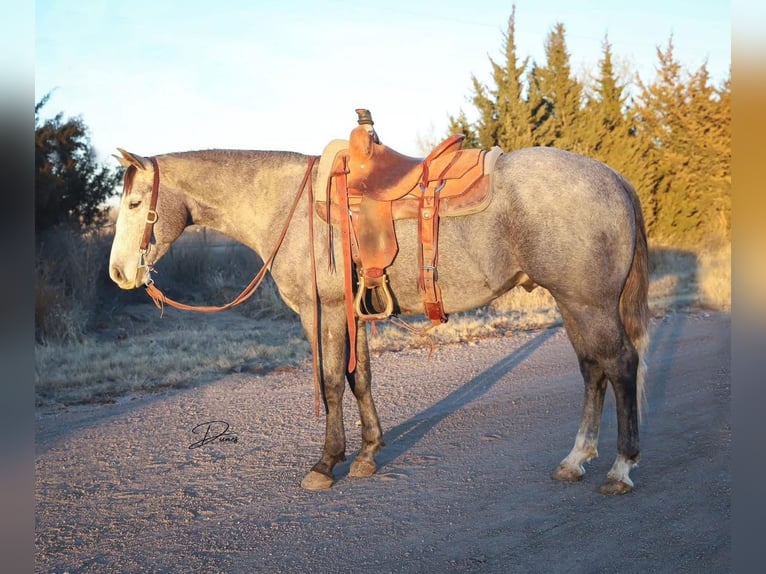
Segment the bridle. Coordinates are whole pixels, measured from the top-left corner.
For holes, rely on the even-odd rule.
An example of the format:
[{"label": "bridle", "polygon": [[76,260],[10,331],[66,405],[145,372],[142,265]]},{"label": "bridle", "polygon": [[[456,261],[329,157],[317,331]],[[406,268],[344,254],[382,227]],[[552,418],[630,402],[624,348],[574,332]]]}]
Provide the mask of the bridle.
[{"label": "bridle", "polygon": [[194,306],[175,301],[166,296],[155,284],[150,275],[153,267],[146,262],[146,257],[150,249],[151,241],[155,225],[159,218],[156,208],[159,194],[160,176],[159,164],[154,156],[149,158],[153,166],[154,174],[149,209],[146,216],[144,230],[139,248],[139,263],[138,268],[146,268],[146,277],[144,282],[147,292],[159,309],[166,304],[178,309],[202,312],[216,312],[226,310],[242,303],[253,295],[264,279],[282,243],[304,190],[308,187],[309,193],[309,210],[310,242],[313,254],[313,196],[313,188],[311,180],[311,174],[317,156],[309,156],[308,166],[290,209],[282,230],[269,256],[265,259],[262,267],[251,282],[240,294],[227,304],[219,306]]},{"label": "bridle", "polygon": [[247,287],[233,300],[223,306],[194,306],[178,302],[169,298],[157,288],[150,276],[153,268],[145,262],[155,225],[159,218],[156,208],[159,194],[160,174],[159,166],[155,157],[150,157],[154,173],[149,209],[146,216],[144,231],[139,248],[139,268],[146,267],[146,278],[144,282],[148,294],[160,310],[166,304],[178,309],[209,313],[226,310],[242,303],[253,295],[264,279],[283,241],[304,190],[308,187],[309,248],[310,252],[313,290],[314,322],[314,334],[312,346],[315,415],[319,418],[320,384],[319,349],[319,307],[314,248],[314,231],[313,222],[314,206],[313,187],[311,178],[313,167],[318,157],[309,155],[307,168],[282,230],[270,254],[264,261],[262,267]]},{"label": "bridle", "polygon": [[150,273],[153,269],[146,261],[146,257],[148,253],[155,223],[158,221],[158,215],[156,210],[159,192],[160,171],[158,163],[155,157],[148,158],[152,164],[154,173],[149,209],[146,215],[144,231],[142,237],[139,248],[139,260],[138,269],[142,268],[146,268],[146,277],[143,284],[147,287],[153,284]]}]

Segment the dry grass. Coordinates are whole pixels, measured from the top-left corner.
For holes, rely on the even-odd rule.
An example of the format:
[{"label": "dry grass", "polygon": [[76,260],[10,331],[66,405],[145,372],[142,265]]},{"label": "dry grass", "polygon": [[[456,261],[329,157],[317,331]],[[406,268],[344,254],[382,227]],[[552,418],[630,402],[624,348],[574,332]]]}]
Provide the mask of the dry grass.
[{"label": "dry grass", "polygon": [[[89,241],[58,239],[54,256],[38,260],[36,323],[39,329],[36,353],[36,389],[38,405],[87,403],[113,400],[127,395],[185,386],[235,370],[265,371],[280,365],[293,365],[310,361],[310,351],[296,316],[282,303],[272,282],[265,283],[253,299],[234,310],[210,316],[167,309],[162,319],[143,293],[126,293],[109,284],[106,274],[109,241],[93,236]],[[514,331],[551,327],[562,322],[552,296],[541,287],[529,293],[518,287],[482,309],[451,316],[449,323],[428,330],[425,336],[411,332],[427,330],[431,324],[423,318],[408,319],[409,331],[389,322],[379,325],[370,341],[373,352],[447,343],[464,342]],[[162,288],[168,295],[190,303],[221,304],[236,295],[261,266],[254,252],[236,245],[218,243],[197,229],[185,239],[186,245],[165,258],[161,267]],[[650,256],[650,305],[655,316],[674,309],[701,307],[727,311],[731,309],[731,249],[729,244],[697,254],[655,245]]]},{"label": "dry grass", "polygon": [[652,249],[650,260],[651,280],[649,297],[652,310],[656,313],[661,313],[669,309],[688,307],[699,307],[727,311],[731,311],[731,243],[727,242],[710,246],[698,252],[680,250],[668,247],[658,246]]},{"label": "dry grass", "polygon": [[386,323],[376,328],[377,334],[370,339],[371,350],[379,352],[423,345],[465,342],[504,334],[509,332],[551,327],[561,323],[561,317],[551,295],[544,288],[538,288],[529,293],[522,288],[516,288],[485,307],[473,311],[450,315],[448,323],[433,327],[429,320],[422,318],[407,319],[406,326],[396,323]]},{"label": "dry grass", "polygon": [[699,256],[699,279],[698,284],[700,302],[703,306],[727,311],[731,311],[731,243],[729,242],[715,249],[704,252]]},{"label": "dry grass", "polygon": [[232,371],[247,370],[257,372],[267,371],[283,364],[296,364],[310,356],[310,351],[297,321],[291,322],[260,321],[255,329],[252,322],[239,315],[208,317],[204,318],[185,316],[172,309],[165,310],[162,318],[156,309],[143,305],[115,318],[120,327],[99,332],[81,342],[56,345],[38,345],[36,355],[36,383],[38,405],[50,403],[74,404],[92,402],[107,402],[135,393],[185,387],[208,377]]}]

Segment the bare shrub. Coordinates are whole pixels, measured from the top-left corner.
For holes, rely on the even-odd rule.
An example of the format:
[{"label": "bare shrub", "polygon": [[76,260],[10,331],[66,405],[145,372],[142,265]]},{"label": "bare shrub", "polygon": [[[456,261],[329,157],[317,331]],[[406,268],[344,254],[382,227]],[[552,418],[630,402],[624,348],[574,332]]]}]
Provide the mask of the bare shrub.
[{"label": "bare shrub", "polygon": [[[215,232],[196,227],[188,228],[165,257],[156,265],[157,283],[168,296],[190,304],[222,305],[236,297],[249,283],[262,267],[262,260],[254,251]],[[244,316],[252,319],[297,320],[297,316],[282,301],[272,277],[267,276],[252,298],[235,309]]]},{"label": "bare shrub", "polygon": [[35,267],[35,328],[36,338],[39,342],[80,340],[96,315],[101,292],[106,284],[110,244],[110,237],[98,229],[83,231],[67,227],[60,227],[43,234],[38,240]]}]

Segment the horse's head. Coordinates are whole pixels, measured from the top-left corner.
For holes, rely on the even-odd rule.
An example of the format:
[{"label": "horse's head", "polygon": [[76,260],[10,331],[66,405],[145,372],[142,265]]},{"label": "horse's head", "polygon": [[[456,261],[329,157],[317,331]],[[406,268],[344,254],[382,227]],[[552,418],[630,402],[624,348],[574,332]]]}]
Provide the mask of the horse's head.
[{"label": "horse's head", "polygon": [[[159,177],[155,179],[155,168],[158,164],[156,159],[143,157],[118,148],[121,155],[116,157],[121,165],[125,167],[124,186],[115,228],[115,234],[110,256],[109,271],[111,279],[123,289],[132,289],[148,283],[151,266],[162,257],[187,225],[189,215],[182,195],[171,186],[159,183]],[[156,207],[152,208],[152,197],[155,186]]]}]

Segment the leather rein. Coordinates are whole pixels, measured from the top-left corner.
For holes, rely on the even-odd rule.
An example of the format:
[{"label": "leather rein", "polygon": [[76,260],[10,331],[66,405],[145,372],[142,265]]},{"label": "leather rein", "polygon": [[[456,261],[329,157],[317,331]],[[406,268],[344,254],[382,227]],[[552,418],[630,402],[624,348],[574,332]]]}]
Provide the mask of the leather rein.
[{"label": "leather rein", "polygon": [[264,279],[285,237],[300,199],[308,186],[309,243],[311,256],[315,331],[312,343],[312,352],[314,377],[315,415],[320,417],[320,402],[319,346],[319,327],[318,314],[319,310],[314,249],[313,204],[314,204],[312,180],[311,176],[314,165],[318,157],[309,155],[308,166],[291,207],[281,232],[270,254],[264,261],[262,267],[253,279],[238,296],[228,303],[220,306],[197,306],[181,303],[166,296],[155,284],[150,274],[153,269],[146,261],[155,224],[159,218],[156,208],[159,194],[160,174],[159,166],[155,157],[150,157],[154,172],[153,182],[149,210],[146,216],[145,226],[139,249],[140,256],[139,267],[146,268],[145,288],[155,305],[162,310],[165,304],[178,309],[208,313],[217,312],[229,309],[244,302],[253,295]]},{"label": "leather rein", "polygon": [[[156,209],[159,192],[160,172],[156,157],[149,158],[153,166],[154,176],[149,210],[146,217],[146,223],[139,250],[140,258],[139,267],[147,267],[146,291],[159,309],[166,304],[178,309],[208,313],[217,312],[229,309],[244,302],[253,295],[264,279],[283,241],[304,190],[308,187],[310,197],[309,205],[313,205],[313,188],[311,180],[311,174],[316,157],[310,155],[307,169],[291,207],[283,228],[269,256],[265,259],[262,267],[247,287],[230,302],[220,306],[198,306],[181,303],[166,296],[155,284],[149,273],[153,268],[145,263],[145,258],[148,253],[154,226],[158,220],[158,215]],[[309,241],[313,244],[313,236]],[[313,224],[311,230],[313,235]]]}]

